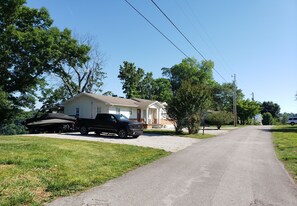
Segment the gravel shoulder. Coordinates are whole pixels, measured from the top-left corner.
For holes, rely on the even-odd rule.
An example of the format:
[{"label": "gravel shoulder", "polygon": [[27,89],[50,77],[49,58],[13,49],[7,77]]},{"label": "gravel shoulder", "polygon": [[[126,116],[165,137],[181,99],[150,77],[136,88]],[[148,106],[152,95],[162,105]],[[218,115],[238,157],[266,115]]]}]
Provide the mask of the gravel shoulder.
[{"label": "gravel shoulder", "polygon": [[[104,142],[120,144],[125,144],[138,146],[149,147],[158,149],[162,149],[166,151],[172,152],[176,152],[182,150],[195,143],[202,141],[202,140],[190,138],[175,136],[160,135],[152,134],[146,134],[142,135],[137,138],[120,139],[115,135],[108,135],[98,136],[91,132],[90,131],[89,135],[82,135],[79,133],[66,133],[58,134],[54,133],[32,134],[28,134],[23,136],[35,136],[51,138],[65,139],[76,140],[93,141],[98,142]],[[205,130],[205,133],[217,135],[224,134],[232,130],[232,128],[230,128],[219,130],[209,128]]]},{"label": "gravel shoulder", "polygon": [[34,136],[50,138],[64,139],[75,140],[92,141],[97,142],[103,142],[121,144],[125,144],[145,147],[149,147],[158,149],[162,149],[166,151],[172,152],[176,152],[180,150],[184,149],[194,143],[201,141],[202,140],[189,138],[173,136],[144,134],[137,138],[121,139],[114,135],[96,136],[93,132],[88,135],[84,136],[78,133],[64,133],[60,134],[50,133],[46,133],[44,134],[29,134],[24,136]]}]

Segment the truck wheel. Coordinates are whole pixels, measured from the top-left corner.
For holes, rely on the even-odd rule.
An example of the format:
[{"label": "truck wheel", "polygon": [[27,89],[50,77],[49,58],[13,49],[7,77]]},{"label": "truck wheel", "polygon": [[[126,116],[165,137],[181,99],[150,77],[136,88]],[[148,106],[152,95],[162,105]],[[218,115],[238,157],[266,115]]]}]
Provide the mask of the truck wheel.
[{"label": "truck wheel", "polygon": [[289,123],[292,125],[290,126],[294,126],[295,123],[293,122]]},{"label": "truck wheel", "polygon": [[96,135],[100,136],[101,132],[100,130],[96,130],[95,133]]},{"label": "truck wheel", "polygon": [[120,129],[118,132],[118,136],[121,138],[127,138],[127,131],[124,129]]},{"label": "truck wheel", "polygon": [[86,126],[81,126],[80,129],[80,133],[83,135],[87,135],[88,134],[88,130]]},{"label": "truck wheel", "polygon": [[138,138],[140,136],[138,135],[134,135],[133,138]]}]

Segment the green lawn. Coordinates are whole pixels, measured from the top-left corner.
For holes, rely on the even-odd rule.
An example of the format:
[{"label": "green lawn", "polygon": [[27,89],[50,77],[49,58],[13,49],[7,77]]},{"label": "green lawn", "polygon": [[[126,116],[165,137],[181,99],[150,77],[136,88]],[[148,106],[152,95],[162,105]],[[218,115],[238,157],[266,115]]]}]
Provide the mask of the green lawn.
[{"label": "green lawn", "polygon": [[133,146],[94,142],[55,139],[36,137],[8,136],[0,136],[0,206],[11,205],[40,205],[60,196],[65,196],[103,183],[113,178],[120,176],[129,171],[170,154],[162,150]]},{"label": "green lawn", "polygon": [[295,180],[296,182],[297,180],[297,125],[295,126],[277,126],[272,129],[273,133],[273,140],[278,158],[282,161],[289,172]]},{"label": "green lawn", "polygon": [[176,136],[187,137],[200,139],[204,139],[212,137],[213,137],[216,135],[206,134],[203,135],[202,133],[202,129],[198,134],[191,134],[185,133],[176,135],[174,130],[152,129],[147,129],[149,130],[144,130],[144,133],[149,134],[167,135]]}]

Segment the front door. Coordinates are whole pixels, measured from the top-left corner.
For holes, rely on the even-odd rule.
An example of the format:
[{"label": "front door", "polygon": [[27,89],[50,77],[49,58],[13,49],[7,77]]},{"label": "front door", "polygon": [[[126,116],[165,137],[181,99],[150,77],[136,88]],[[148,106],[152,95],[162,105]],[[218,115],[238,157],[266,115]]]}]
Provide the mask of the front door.
[{"label": "front door", "polygon": [[140,122],[141,122],[141,109],[137,109],[137,121]]}]

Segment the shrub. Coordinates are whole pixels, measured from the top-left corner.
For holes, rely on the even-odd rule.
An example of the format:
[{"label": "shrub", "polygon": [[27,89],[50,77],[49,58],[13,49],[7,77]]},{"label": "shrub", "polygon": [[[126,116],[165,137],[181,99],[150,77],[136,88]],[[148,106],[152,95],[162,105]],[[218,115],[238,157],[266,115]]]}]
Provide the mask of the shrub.
[{"label": "shrub", "polygon": [[265,125],[272,125],[273,123],[273,118],[271,113],[267,112],[263,114],[262,124]]},{"label": "shrub", "polygon": [[220,129],[223,124],[228,124],[233,121],[233,114],[231,112],[223,111],[216,111],[211,113],[207,116],[207,121],[209,121],[211,125],[212,124],[217,126],[217,129]]}]

